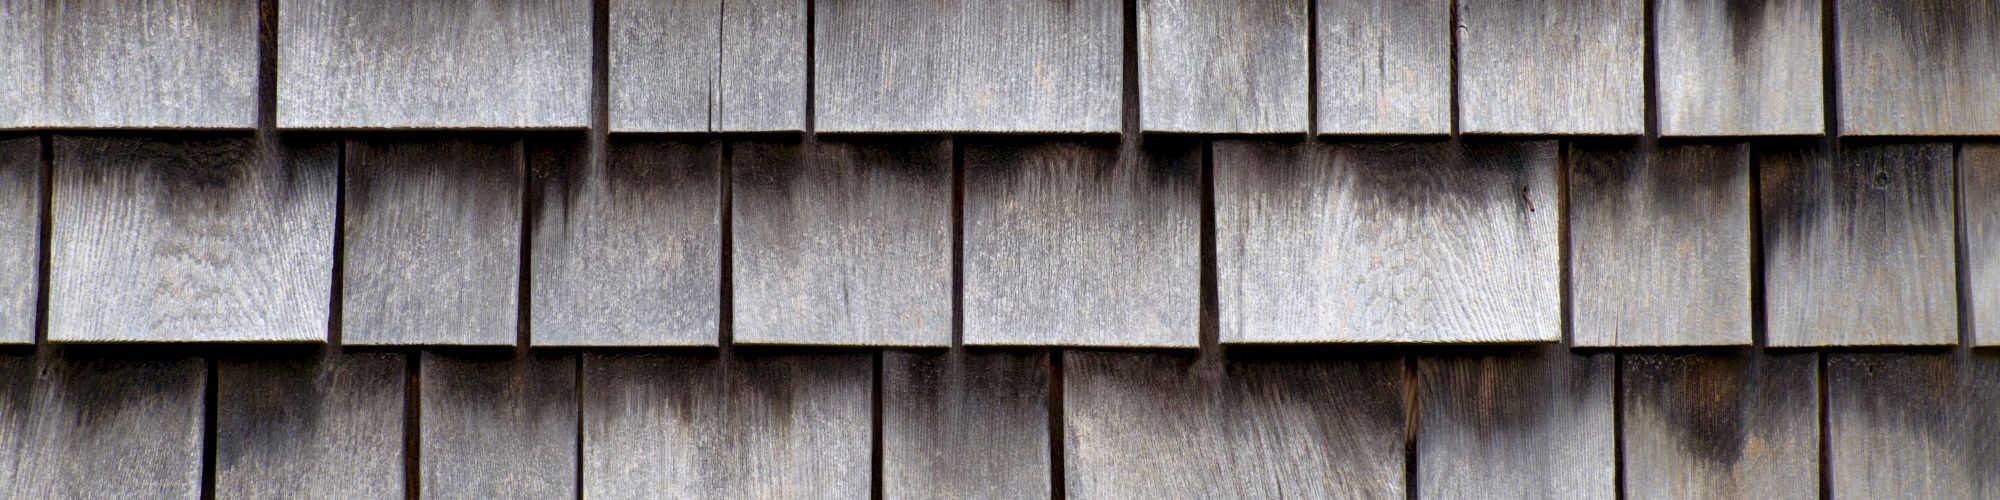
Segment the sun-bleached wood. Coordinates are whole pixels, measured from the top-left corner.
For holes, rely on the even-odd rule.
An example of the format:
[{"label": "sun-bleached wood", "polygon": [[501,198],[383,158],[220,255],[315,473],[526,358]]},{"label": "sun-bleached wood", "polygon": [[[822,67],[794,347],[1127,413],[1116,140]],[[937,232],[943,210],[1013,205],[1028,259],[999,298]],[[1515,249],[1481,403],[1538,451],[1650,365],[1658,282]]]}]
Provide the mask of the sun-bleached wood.
[{"label": "sun-bleached wood", "polygon": [[1050,358],[1048,350],[994,351],[955,349],[947,351],[888,350],[881,353],[881,468],[881,498],[1040,499],[1049,496],[1053,477],[1049,423]]},{"label": "sun-bleached wood", "polygon": [[167,137],[124,137],[54,136],[48,340],[60,342],[143,342],[174,341],[224,342],[323,341],[327,338],[332,284],[339,150],[335,141],[262,144],[248,135],[231,135]]},{"label": "sun-bleached wood", "polygon": [[1865,345],[1946,345],[1958,342],[1954,228],[1953,147],[1949,144],[1895,144],[1846,146],[1836,153],[1823,142],[1759,149],[1762,250],[1768,345],[1787,347]]},{"label": "sun-bleached wood", "polygon": [[1568,144],[1568,201],[1571,345],[1580,346],[1748,345],[1752,342],[1750,148],[1746,144],[1658,146],[1649,141],[1579,142]]},{"label": "sun-bleached wood", "polygon": [[1443,134],[1451,132],[1452,79],[1451,0],[1315,0],[1317,106],[1316,127],[1319,134]]},{"label": "sun-bleached wood", "polygon": [[1620,423],[1624,493],[1630,498],[1648,499],[1703,498],[1819,499],[1818,355],[1813,353],[1781,354],[1747,350],[1679,354],[1632,353],[1622,355]]},{"label": "sun-bleached wood", "polygon": [[261,353],[218,359],[215,393],[214,490],[218,498],[264,498],[289,497],[372,499],[404,499],[405,355],[379,352],[361,353],[326,352],[292,356]]},{"label": "sun-bleached wood", "polygon": [[1987,0],[1823,0],[1836,3],[1837,87],[1841,135],[1990,135],[2000,131],[2000,73],[1994,69],[2000,58],[2000,4]]},{"label": "sun-bleached wood", "polygon": [[609,2],[609,117],[612,132],[792,131],[803,129],[805,123],[807,18],[805,0],[617,0]]},{"label": "sun-bleached wood", "polygon": [[567,498],[577,493],[578,411],[577,354],[537,352],[491,356],[442,354],[426,351],[421,354],[418,451],[420,492],[423,498],[468,499],[517,498]]},{"label": "sun-bleached wood", "polygon": [[27,1],[0,1],[0,46],[8,49],[0,51],[0,89],[9,89],[0,93],[0,129],[27,128],[46,121],[44,58],[44,20],[47,2]]},{"label": "sun-bleached wood", "polygon": [[1657,63],[1658,129],[1661,136],[1819,135],[1825,130],[1822,60],[1822,0],[1662,0],[1654,3],[1653,48]]},{"label": "sun-bleached wood", "polygon": [[516,1],[288,0],[279,3],[276,123],[281,128],[335,129],[342,128],[582,128],[588,124],[591,71],[591,0],[544,0]]},{"label": "sun-bleached wood", "polygon": [[1309,18],[1307,0],[1247,0],[1236,2],[1215,2],[1199,0],[1137,0],[1140,127],[1147,131],[1200,133],[1303,133],[1309,129],[1308,83],[1312,69],[1308,67]]},{"label": "sun-bleached wood", "polygon": [[1418,474],[1414,479],[1419,498],[1612,498],[1616,496],[1615,470],[1614,355],[1609,353],[1574,353],[1565,346],[1552,345],[1516,348],[1488,348],[1472,352],[1419,356],[1417,363],[1418,425],[1414,452]]},{"label": "sun-bleached wood", "polygon": [[1459,128],[1467,134],[1540,134],[1637,135],[1645,132],[1644,53],[1644,2],[1625,0],[1459,0],[1457,38]]},{"label": "sun-bleached wood", "polygon": [[1971,344],[1981,346],[2000,345],[2000,143],[1966,143],[1961,145],[1957,161],[1960,219],[1959,231],[1963,241],[1963,280],[1966,309],[1961,312]]},{"label": "sun-bleached wood", "polygon": [[1198,340],[1202,141],[1149,138],[1147,145],[1120,145],[1118,140],[1074,141],[999,139],[969,139],[963,146],[963,343],[968,344],[1142,346],[1194,347]]},{"label": "sun-bleached wood", "polygon": [[202,493],[205,361],[191,357],[117,357],[43,351],[39,356],[0,354],[0,419],[0,498],[198,498]]},{"label": "sun-bleached wood", "polygon": [[1989,352],[1960,350],[1952,352],[1906,353],[1825,353],[1827,482],[1829,490],[1824,498],[1992,498],[2000,495],[2000,438],[2000,413],[1993,410],[2000,405],[2000,358]]},{"label": "sun-bleached wood", "polygon": [[36,313],[41,284],[40,274],[45,173],[42,151],[42,138],[37,136],[8,136],[0,139],[0,344],[34,343],[36,336]]},{"label": "sun-bleached wood", "polygon": [[1229,343],[1402,342],[1542,342],[1560,339],[1558,149],[1554,141],[1507,143],[1290,143],[1270,141],[1220,141],[1214,145],[1214,187],[1220,340]]},{"label": "sun-bleached wood", "polygon": [[0,4],[0,66],[0,128],[47,128],[248,129],[255,125],[259,2],[255,0],[195,0],[164,2],[136,2],[120,0],[73,0],[44,2],[13,0]]}]

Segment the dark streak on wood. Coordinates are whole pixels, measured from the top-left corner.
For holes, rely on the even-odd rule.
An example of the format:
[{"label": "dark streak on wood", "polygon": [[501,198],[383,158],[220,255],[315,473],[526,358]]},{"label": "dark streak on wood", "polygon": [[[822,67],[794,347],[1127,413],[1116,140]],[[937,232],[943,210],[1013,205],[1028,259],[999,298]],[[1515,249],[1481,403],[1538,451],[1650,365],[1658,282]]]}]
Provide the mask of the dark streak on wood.
[{"label": "dark streak on wood", "polygon": [[1658,121],[1661,136],[1817,135],[1824,131],[1824,103],[1822,73],[1821,0],[1669,0],[1656,3],[1656,22],[1653,27],[1654,51],[1657,55]]},{"label": "dark streak on wood", "polygon": [[421,354],[420,468],[422,498],[567,498],[576,492],[577,431],[577,355],[536,352],[494,357],[443,354],[426,351]]},{"label": "dark streak on wood", "polygon": [[1415,450],[1419,469],[1416,487],[1420,498],[1612,498],[1615,494],[1613,354],[1574,354],[1562,345],[1514,348],[1486,348],[1475,352],[1429,355],[1418,358],[1419,425]]},{"label": "dark streak on wood", "polygon": [[260,354],[220,361],[216,392],[216,495],[221,498],[309,497],[314,498],[403,498],[404,356],[392,353],[329,353],[295,357]]},{"label": "dark streak on wood", "polygon": [[1947,353],[1860,353],[1826,354],[1829,493],[1832,498],[1990,498],[2000,495],[2000,411],[2000,358],[1991,353],[1960,350]]},{"label": "dark streak on wood", "polygon": [[1811,353],[1783,354],[1740,350],[1724,352],[1677,354],[1625,354],[1621,414],[1623,491],[1634,498],[1713,498],[1810,499],[1821,498],[1817,485],[1819,450],[1817,356]]},{"label": "dark streak on wood", "polygon": [[36,308],[41,286],[41,259],[44,194],[45,187],[42,142],[39,136],[11,136],[0,140],[0,344],[32,343],[36,338]]},{"label": "dark streak on wood", "polygon": [[1979,346],[2000,345],[2000,144],[1986,143],[1968,143],[1961,146],[1957,162],[1961,233],[1964,253],[1962,276],[1967,309],[1963,310],[1969,343]]},{"label": "dark streak on wood", "polygon": [[1050,461],[1048,351],[952,351],[885,351],[882,355],[882,422],[878,431],[882,436],[882,498],[1046,499],[1054,473]]},{"label": "dark streak on wood", "polygon": [[0,396],[0,496],[12,498],[193,498],[202,492],[202,476],[205,361],[190,357],[122,357],[44,353],[39,357],[0,355],[0,380],[6,393]]},{"label": "dark streak on wood", "polygon": [[609,113],[611,130],[621,132],[790,131],[803,129],[805,119],[807,26],[804,0],[708,0],[686,1],[618,0],[609,2]]},{"label": "dark streak on wood", "polygon": [[2000,57],[2000,5],[1988,0],[1825,0],[1836,3],[1840,132],[1851,135],[1959,135],[2000,133],[2000,90],[2000,73],[1993,70]]}]

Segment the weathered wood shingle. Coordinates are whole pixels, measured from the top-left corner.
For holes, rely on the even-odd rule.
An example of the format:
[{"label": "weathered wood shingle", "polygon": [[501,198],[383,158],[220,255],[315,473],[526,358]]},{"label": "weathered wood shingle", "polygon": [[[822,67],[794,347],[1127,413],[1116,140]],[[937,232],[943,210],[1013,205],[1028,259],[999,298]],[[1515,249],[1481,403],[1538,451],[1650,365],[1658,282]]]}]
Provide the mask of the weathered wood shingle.
[{"label": "weathered wood shingle", "polygon": [[315,353],[298,356],[253,352],[247,355],[219,360],[215,382],[214,489],[218,498],[258,498],[291,497],[374,499],[404,498],[404,439],[406,356],[392,353]]},{"label": "weathered wood shingle", "polygon": [[1140,125],[1146,131],[1205,133],[1304,133],[1312,117],[1308,111],[1308,83],[1312,69],[1308,67],[1308,0],[1247,0],[1239,2],[1214,2],[1202,0],[1139,0],[1137,16]]},{"label": "weathered wood shingle", "polygon": [[1457,2],[1459,127],[1462,132],[1481,134],[1549,134],[1636,135],[1645,131],[1643,2],[1626,0],[1464,0]]},{"label": "weathered wood shingle", "polygon": [[1812,135],[1824,132],[1824,114],[1821,0],[1667,0],[1654,3],[1653,50],[1657,61],[1658,131],[1662,136]]},{"label": "weathered wood shingle", "polygon": [[166,2],[135,2],[119,0],[76,0],[42,2],[13,0],[0,8],[0,66],[0,112],[0,129],[22,127],[88,128],[252,128],[255,123],[258,50],[258,0],[205,0]]},{"label": "weathered wood shingle", "polygon": [[1742,350],[1726,352],[1673,354],[1624,354],[1621,361],[1620,428],[1624,493],[1632,498],[1710,498],[1809,499],[1822,498],[1819,489],[1818,355],[1811,353],[1784,354]]},{"label": "weathered wood shingle", "polygon": [[1967,309],[1961,311],[1968,333],[1967,340],[1977,346],[2000,345],[2000,144],[1986,143],[1969,143],[1961,145],[1957,161],[1960,217],[1959,232],[1964,251],[1960,271]]},{"label": "weathered wood shingle", "polygon": [[1834,498],[1992,498],[2000,494],[2000,420],[2000,360],[1991,353],[1959,351],[1955,352],[1901,353],[1829,353],[1825,362],[1826,395],[1825,399],[1828,496]]},{"label": "weathered wood shingle", "polygon": [[11,498],[198,498],[203,488],[204,381],[207,366],[203,359],[175,355],[133,358],[45,352],[39,357],[0,355],[0,433],[0,496]]},{"label": "weathered wood shingle", "polygon": [[805,0],[618,0],[609,2],[609,115],[611,131],[631,132],[786,131],[805,128],[808,25]]},{"label": "weathered wood shingle", "polygon": [[955,349],[946,352],[889,350],[881,353],[880,394],[881,475],[881,497],[891,499],[916,498],[1019,499],[1049,498],[1054,477],[1049,427],[1050,357],[1047,350],[1015,351],[971,351]]},{"label": "weathered wood shingle", "polygon": [[1840,133],[1847,135],[1959,135],[2000,133],[2000,89],[2000,19],[2000,5],[1988,0],[1824,0],[1836,3],[1837,81]]},{"label": "weathered wood shingle", "polygon": [[1317,131],[1322,134],[1444,134],[1452,131],[1452,89],[1451,2],[1447,0],[1311,0],[1316,2],[1316,31]]},{"label": "weathered wood shingle", "polygon": [[1607,353],[1574,353],[1559,345],[1511,349],[1493,349],[1420,357],[1417,362],[1418,425],[1415,446],[1417,473],[1415,488],[1420,498],[1611,498],[1615,496],[1614,354]]},{"label": "weathered wood shingle", "polygon": [[573,496],[577,490],[579,403],[577,354],[537,353],[491,356],[483,354],[444,354],[426,351],[420,357],[418,452],[420,489],[423,498],[460,499],[523,498],[561,498]]},{"label": "weathered wood shingle", "polygon": [[41,285],[41,259],[45,172],[42,150],[42,138],[37,136],[11,136],[0,140],[0,344],[30,343],[36,339],[38,301]]}]

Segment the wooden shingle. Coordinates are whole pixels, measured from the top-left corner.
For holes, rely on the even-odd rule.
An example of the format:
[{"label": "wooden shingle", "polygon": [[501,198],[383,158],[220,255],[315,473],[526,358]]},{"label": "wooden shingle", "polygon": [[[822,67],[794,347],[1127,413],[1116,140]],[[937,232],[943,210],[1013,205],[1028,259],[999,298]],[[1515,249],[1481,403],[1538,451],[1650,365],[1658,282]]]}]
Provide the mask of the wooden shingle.
[{"label": "wooden shingle", "polygon": [[1451,0],[1311,0],[1316,2],[1316,31],[1317,131],[1321,134],[1445,134],[1452,131],[1452,91]]},{"label": "wooden shingle", "polygon": [[1459,129],[1467,134],[1545,134],[1638,135],[1645,131],[1643,2],[1626,0],[1464,0],[1457,2],[1458,15]]},{"label": "wooden shingle", "polygon": [[2000,133],[2000,74],[2000,5],[1988,0],[1824,0],[1836,3],[1837,87],[1841,135],[1967,135]]},{"label": "wooden shingle", "polygon": [[631,132],[776,131],[802,130],[805,126],[807,17],[805,0],[674,0],[618,0],[609,2],[609,115],[611,131]]},{"label": "wooden shingle", "polygon": [[0,129],[24,127],[83,128],[252,128],[255,124],[258,50],[257,41],[259,2],[253,0],[212,0],[165,2],[133,2],[121,0],[71,0],[59,2],[10,1],[0,8],[0,60],[0,117]]},{"label": "wooden shingle", "polygon": [[1147,131],[1200,133],[1304,133],[1312,117],[1308,111],[1308,83],[1312,69],[1308,67],[1308,0],[1248,0],[1237,2],[1215,2],[1199,0],[1141,0],[1137,2],[1140,127]]},{"label": "wooden shingle", "polygon": [[198,498],[203,488],[204,383],[207,363],[199,358],[176,356],[130,358],[49,352],[39,357],[0,355],[0,430],[0,495],[9,498]]},{"label": "wooden shingle", "polygon": [[9,89],[0,93],[0,129],[27,128],[49,121],[45,103],[45,89],[43,28],[47,2],[19,1],[0,2],[0,46],[8,49],[0,51],[0,89]]},{"label": "wooden shingle", "polygon": [[2000,495],[2000,459],[2000,411],[2000,358],[1988,352],[1951,352],[1913,353],[1825,353],[1826,404],[1827,496],[1833,498],[1991,498]]},{"label": "wooden shingle", "polygon": [[1740,350],[1731,352],[1672,354],[1624,354],[1620,363],[1622,386],[1620,413],[1624,491],[1629,498],[1743,498],[1807,500],[1821,498],[1819,487],[1818,355],[1810,353],[1781,354]]},{"label": "wooden shingle", "polygon": [[1613,498],[1616,494],[1614,355],[1609,353],[1573,353],[1560,344],[1512,349],[1490,348],[1473,352],[1418,357],[1417,366],[1418,426],[1415,445],[1417,474],[1415,486],[1420,498]]},{"label": "wooden shingle", "polygon": [[290,497],[376,499],[404,498],[404,439],[406,356],[392,353],[335,353],[289,356],[260,353],[219,360],[215,384],[214,490],[218,498],[259,498]]},{"label": "wooden shingle", "polygon": [[533,353],[497,356],[445,354],[426,351],[421,354],[418,450],[420,488],[423,498],[462,499],[521,498],[564,498],[573,496],[577,489],[579,395],[577,354]]},{"label": "wooden shingle", "polygon": [[1825,131],[1821,0],[1665,0],[1654,3],[1653,50],[1657,59],[1658,132],[1665,136],[1817,135]]},{"label": "wooden shingle", "polygon": [[1977,346],[2000,346],[2000,143],[1967,143],[1961,145],[1957,160],[1960,218],[1959,233],[1963,246],[1963,264],[1966,268],[1960,270],[1967,309],[1960,311],[1969,334],[1968,341]]},{"label": "wooden shingle", "polygon": [[41,138],[36,136],[10,136],[0,140],[0,344],[30,343],[36,340],[36,317],[42,277],[40,270],[45,179]]},{"label": "wooden shingle", "polygon": [[881,452],[882,498],[929,498],[1034,499],[1049,497],[1054,476],[1049,428],[1050,357],[1047,350],[1015,351],[971,351],[955,349],[946,352],[889,350],[881,354]]}]

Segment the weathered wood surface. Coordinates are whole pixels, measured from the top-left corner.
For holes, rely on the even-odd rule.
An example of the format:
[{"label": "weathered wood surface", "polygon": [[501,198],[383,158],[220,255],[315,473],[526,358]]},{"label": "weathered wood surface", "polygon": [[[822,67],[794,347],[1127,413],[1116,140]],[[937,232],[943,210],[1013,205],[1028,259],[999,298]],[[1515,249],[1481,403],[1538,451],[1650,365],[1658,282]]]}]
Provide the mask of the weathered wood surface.
[{"label": "weathered wood surface", "polygon": [[232,134],[216,136],[124,137],[55,136],[54,151],[49,314],[49,340],[77,342],[191,341],[324,341],[327,337],[332,289],[339,144],[329,141],[287,143],[267,151],[252,137]]},{"label": "weathered wood surface", "polygon": [[1772,148],[1760,152],[1762,239],[1768,343],[1774,346],[1904,345],[1951,344],[1958,341],[1956,308],[1952,146],[1948,144],[1909,144],[1849,146],[1834,154],[1823,144]]},{"label": "weathered wood surface", "polygon": [[713,355],[585,354],[582,434],[584,440],[583,493],[584,498],[867,498],[871,489],[873,357],[865,354]]},{"label": "weathered wood surface", "polygon": [[577,354],[532,353],[493,357],[439,354],[427,351],[420,354],[419,490],[423,498],[569,498],[577,492],[579,407]]},{"label": "weathered wood surface", "polygon": [[1635,135],[1645,132],[1643,2],[1596,0],[1465,0],[1457,3],[1460,131],[1472,134],[1590,134]]},{"label": "weathered wood surface", "polygon": [[947,345],[951,342],[953,166],[949,140],[918,136],[790,142],[742,142],[732,146],[733,341],[746,344]]},{"label": "weathered wood surface", "polygon": [[1417,475],[1414,479],[1419,498],[1613,498],[1615,494],[1614,354],[1579,354],[1559,344],[1511,349],[1484,348],[1473,352],[1420,356],[1417,367],[1419,423],[1416,439]]},{"label": "weathered wood surface", "polygon": [[678,132],[802,130],[805,124],[807,15],[805,0],[674,0],[618,0],[609,2],[609,114],[611,130],[619,132]]},{"label": "weathered wood surface", "polygon": [[1751,247],[1749,145],[1655,145],[1649,141],[1571,142],[1567,164],[1570,281],[1572,305],[1569,321],[1572,346],[1748,345],[1752,342]]},{"label": "weathered wood surface", "polygon": [[1451,0],[1316,0],[1316,13],[1317,131],[1322,134],[1445,134],[1452,131],[1452,90]]},{"label": "weathered wood surface", "polygon": [[1267,360],[1201,360],[1177,353],[1069,351],[1063,354],[1064,481],[1070,498],[1403,498],[1405,489],[1404,450],[1406,421],[1402,357],[1315,356]]},{"label": "weathered wood surface", "polygon": [[719,339],[722,176],[720,143],[710,140],[686,141],[618,138],[611,143],[605,163],[588,162],[581,147],[533,147],[529,154],[538,204],[532,208],[530,322],[531,341],[538,346],[715,345]]},{"label": "weathered wood surface", "polygon": [[1959,135],[2000,133],[2000,90],[2000,72],[1993,70],[2000,59],[2000,4],[1985,0],[1826,0],[1836,2],[1836,28],[1840,133],[1848,135]]},{"label": "weathered wood surface", "polygon": [[1957,164],[1960,227],[1964,254],[1962,276],[1967,310],[1960,311],[1972,345],[1985,346],[2000,345],[2000,144],[1964,143],[1960,148]]},{"label": "weathered wood surface", "polygon": [[215,399],[214,490],[218,498],[404,498],[404,436],[406,357],[398,353],[312,353],[304,356],[277,356],[258,354],[218,360]]},{"label": "weathered wood surface", "polygon": [[591,72],[591,0],[409,2],[397,0],[292,0],[279,3],[277,90],[277,126],[287,128],[579,128],[588,125]]},{"label": "weathered wood surface", "polygon": [[343,211],[342,342],[348,344],[468,344],[511,345],[516,343],[522,221],[523,147],[518,141],[495,139],[425,139],[415,140],[353,140],[346,143]]},{"label": "weathered wood surface", "polygon": [[8,136],[0,139],[0,344],[31,343],[36,337],[36,313],[42,278],[40,273],[45,172],[42,151],[42,139],[37,136]]},{"label": "weathered wood surface", "polygon": [[1665,136],[1817,135],[1825,132],[1821,0],[1668,0],[1654,3],[1653,47],[1657,62],[1658,132]]},{"label": "weathered wood surface", "polygon": [[1222,3],[1197,0],[1138,0],[1137,7],[1141,127],[1148,131],[1207,133],[1305,133],[1312,117],[1308,110],[1308,82],[1311,70],[1308,66],[1308,0],[1252,0]]},{"label": "weathered wood surface", "polygon": [[0,419],[0,495],[9,498],[198,498],[202,491],[205,361],[195,357],[123,358],[46,354],[38,359],[23,355],[0,355]]},{"label": "weathered wood surface", "polygon": [[883,351],[881,362],[881,493],[882,498],[1038,499],[1050,497],[1053,477],[1049,423],[1050,357],[1047,350],[1015,351],[953,351]]},{"label": "weathered wood surface", "polygon": [[1990,352],[1956,352],[1916,353],[1856,353],[1826,354],[1826,398],[1829,495],[1834,498],[1994,498],[2000,491],[2000,419],[2000,359]]},{"label": "weathered wood surface", "polygon": [[134,2],[122,0],[80,0],[41,2],[14,0],[0,10],[10,21],[0,21],[0,43],[7,48],[0,57],[0,74],[21,69],[19,76],[0,77],[0,82],[22,85],[2,87],[0,128],[23,127],[83,128],[247,128],[255,126],[258,4],[256,0],[207,0],[168,2]]},{"label": "weathered wood surface", "polygon": [[820,131],[855,132],[911,131],[1050,132],[1118,132],[1122,105],[1123,7],[1118,0],[1056,0],[917,2],[885,0],[815,2],[815,127]]},{"label": "weathered wood surface", "polygon": [[1735,351],[1679,354],[1624,354],[1621,365],[1623,383],[1620,408],[1624,494],[1633,498],[1707,498],[1820,499],[1819,483],[1818,354],[1778,354],[1741,350]]},{"label": "weathered wood surface", "polygon": [[1558,151],[1556,142],[1347,144],[1224,141],[1214,144],[1216,235],[1220,337],[1223,342],[1268,343],[1329,342],[1508,342],[1553,341],[1560,338]]},{"label": "weathered wood surface", "polygon": [[1154,138],[1148,146],[1129,145],[1122,151],[1117,141],[974,140],[964,146],[963,244],[964,344],[1167,346],[1196,346],[1200,283],[1201,166],[1203,141]]}]

